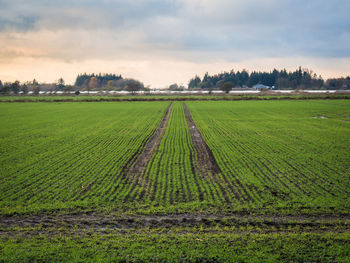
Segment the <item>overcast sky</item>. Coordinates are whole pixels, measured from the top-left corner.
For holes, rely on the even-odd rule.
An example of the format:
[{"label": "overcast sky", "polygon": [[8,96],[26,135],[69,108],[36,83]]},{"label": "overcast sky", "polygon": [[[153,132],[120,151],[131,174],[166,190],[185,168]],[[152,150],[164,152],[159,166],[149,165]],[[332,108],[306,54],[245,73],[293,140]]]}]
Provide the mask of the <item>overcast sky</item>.
[{"label": "overcast sky", "polygon": [[41,82],[53,82],[62,77],[69,83],[73,83],[77,74],[99,72],[114,73],[138,79],[155,88],[163,87],[172,83],[187,84],[189,79],[196,74],[202,76],[205,72],[214,73],[232,70],[270,70],[274,68],[293,70],[299,66],[311,68],[324,78],[350,75],[350,0],[344,0],[167,0],[103,0],[99,1],[83,0],[30,0],[0,0],[0,80],[5,81],[37,79]]}]

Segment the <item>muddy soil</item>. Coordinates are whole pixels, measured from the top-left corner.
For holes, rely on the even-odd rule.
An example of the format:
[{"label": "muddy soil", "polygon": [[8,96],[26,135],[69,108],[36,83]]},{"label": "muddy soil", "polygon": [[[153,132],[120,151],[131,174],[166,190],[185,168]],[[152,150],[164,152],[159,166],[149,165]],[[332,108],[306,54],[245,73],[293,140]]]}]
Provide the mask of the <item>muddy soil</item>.
[{"label": "muddy soil", "polygon": [[99,230],[138,229],[177,228],[189,228],[198,227],[207,228],[233,226],[239,229],[241,227],[247,227],[251,229],[260,229],[275,232],[291,230],[295,231],[295,228],[301,231],[338,231],[342,232],[350,230],[350,216],[323,215],[311,216],[302,216],[298,215],[294,216],[262,215],[245,215],[241,214],[223,215],[186,214],[158,216],[152,215],[137,215],[131,216],[93,213],[74,213],[70,214],[59,214],[55,215],[49,214],[0,216],[0,235],[6,235],[7,232],[19,228],[39,228],[43,230],[51,228],[61,228],[74,229],[79,231],[88,230]]},{"label": "muddy soil", "polygon": [[212,152],[204,140],[201,134],[193,120],[190,112],[186,104],[184,102],[183,106],[184,106],[185,115],[188,126],[193,144],[196,151],[197,157],[197,171],[199,171],[199,174],[203,176],[207,176],[209,172],[213,175],[221,172],[220,168],[217,163],[214,157]]},{"label": "muddy soil", "polygon": [[123,170],[123,174],[131,175],[132,176],[141,174],[154,153],[158,150],[160,143],[165,132],[167,127],[172,105],[172,102],[167,109],[165,114],[159,126],[155,132],[150,139],[143,148],[143,151],[135,158],[125,166]]}]

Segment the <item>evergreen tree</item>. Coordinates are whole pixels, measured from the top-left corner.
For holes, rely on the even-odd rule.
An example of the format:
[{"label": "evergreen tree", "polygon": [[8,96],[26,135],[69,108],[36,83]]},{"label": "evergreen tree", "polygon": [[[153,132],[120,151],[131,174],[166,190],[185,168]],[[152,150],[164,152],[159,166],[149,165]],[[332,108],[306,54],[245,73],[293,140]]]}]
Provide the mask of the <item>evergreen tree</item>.
[{"label": "evergreen tree", "polygon": [[190,80],[188,86],[189,89],[199,88],[198,87],[201,82],[201,79],[197,76],[196,76]]}]

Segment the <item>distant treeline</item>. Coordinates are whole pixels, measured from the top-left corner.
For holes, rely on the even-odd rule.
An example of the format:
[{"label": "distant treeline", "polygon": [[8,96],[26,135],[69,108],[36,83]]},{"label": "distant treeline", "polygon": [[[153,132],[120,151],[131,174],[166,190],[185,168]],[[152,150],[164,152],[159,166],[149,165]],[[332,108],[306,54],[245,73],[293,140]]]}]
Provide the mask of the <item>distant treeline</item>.
[{"label": "distant treeline", "polygon": [[[258,89],[270,88],[279,89],[309,89],[350,90],[350,76],[339,78],[330,78],[325,81],[318,75],[309,69],[300,67],[293,72],[287,72],[286,69],[280,70],[275,69],[270,72],[262,72],[254,71],[250,73],[246,70],[225,72],[219,74],[211,75],[207,73],[201,78],[197,75],[188,82],[188,88],[194,90],[209,90],[220,89],[228,92],[233,88],[250,88],[255,87]],[[148,90],[149,88],[145,87],[143,83],[137,80],[128,78],[124,78],[120,75],[114,74],[89,74],[86,73],[78,75],[74,85],[66,85],[64,80],[61,78],[55,83],[39,83],[35,80],[21,83],[18,81],[3,83],[0,79],[0,94],[26,94],[30,92],[37,95],[41,91],[52,93],[61,92],[67,93],[74,92],[79,95],[79,91],[101,91],[106,90],[127,91],[134,93],[140,90]],[[183,90],[186,88],[175,83],[168,86],[168,90]]]},{"label": "distant treeline", "polygon": [[75,84],[75,86],[82,86],[90,82],[91,78],[93,78],[97,80],[100,86],[107,86],[109,80],[110,81],[116,81],[122,79],[122,77],[121,75],[111,74],[89,74],[83,73],[85,74],[79,74],[76,79]]},{"label": "distant treeline", "polygon": [[318,75],[311,70],[306,68],[303,69],[301,67],[293,72],[287,72],[286,69],[280,70],[275,69],[270,72],[260,72],[254,71],[250,73],[245,70],[235,72],[233,71],[212,75],[212,76],[207,73],[201,78],[197,75],[189,81],[188,88],[191,89],[219,89],[226,83],[231,83],[233,87],[239,88],[246,87],[253,87],[258,84],[260,84],[277,89],[350,89],[350,77],[342,78],[335,78],[324,81],[321,76]]},{"label": "distant treeline", "polygon": [[75,92],[79,95],[79,91],[92,91],[115,90],[119,91],[124,90],[134,93],[140,90],[145,90],[144,84],[138,80],[132,79],[124,79],[121,75],[111,74],[79,74],[76,79],[75,85],[66,85],[62,77],[55,83],[39,83],[35,80],[21,83],[19,81],[2,83],[0,79],[0,94],[26,94],[30,92],[38,95],[40,91],[52,93],[61,92],[66,93]]},{"label": "distant treeline", "polygon": [[144,90],[145,88],[143,83],[137,80],[133,79],[124,79],[121,75],[111,74],[89,74],[83,73],[85,74],[79,74],[76,79],[75,84],[76,87],[80,87],[86,90],[102,90],[100,89],[107,90],[127,90],[133,92],[140,90]]}]

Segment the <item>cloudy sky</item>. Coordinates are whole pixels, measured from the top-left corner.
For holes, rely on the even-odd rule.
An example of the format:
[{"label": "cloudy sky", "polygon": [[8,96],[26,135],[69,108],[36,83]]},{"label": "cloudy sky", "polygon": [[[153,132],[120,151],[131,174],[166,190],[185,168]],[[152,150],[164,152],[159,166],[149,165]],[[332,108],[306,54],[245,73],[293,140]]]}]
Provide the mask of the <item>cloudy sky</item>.
[{"label": "cloudy sky", "polygon": [[0,0],[0,80],[5,81],[37,79],[41,82],[53,82],[62,77],[69,83],[73,83],[78,73],[108,72],[138,79],[155,88],[162,87],[172,83],[187,84],[189,79],[196,74],[202,75],[206,72],[215,73],[232,70],[270,70],[274,68],[293,70],[299,66],[311,68],[324,78],[350,75],[350,0],[344,0],[150,0],[102,0],[98,1],[86,0]]}]

